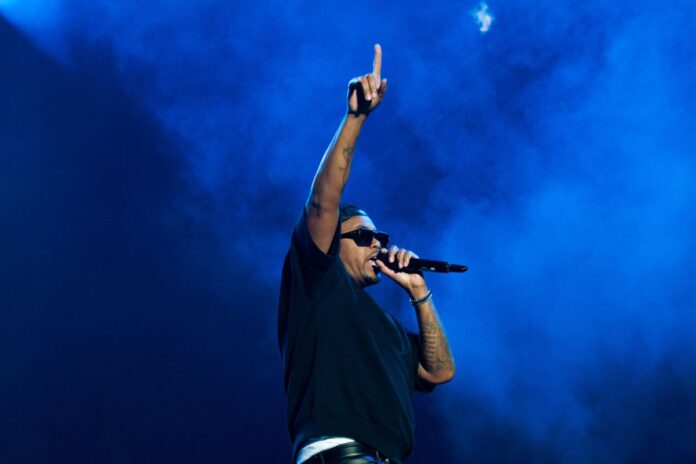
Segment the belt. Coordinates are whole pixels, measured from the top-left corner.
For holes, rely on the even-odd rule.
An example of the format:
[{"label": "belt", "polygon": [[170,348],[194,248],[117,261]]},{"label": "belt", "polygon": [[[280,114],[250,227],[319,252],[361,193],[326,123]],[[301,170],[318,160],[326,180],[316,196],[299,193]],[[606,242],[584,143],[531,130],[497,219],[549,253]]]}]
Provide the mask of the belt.
[{"label": "belt", "polygon": [[344,459],[353,457],[370,456],[376,458],[380,463],[391,464],[389,458],[370,446],[359,442],[352,442],[337,446],[316,454],[306,460],[301,464],[327,464]]}]

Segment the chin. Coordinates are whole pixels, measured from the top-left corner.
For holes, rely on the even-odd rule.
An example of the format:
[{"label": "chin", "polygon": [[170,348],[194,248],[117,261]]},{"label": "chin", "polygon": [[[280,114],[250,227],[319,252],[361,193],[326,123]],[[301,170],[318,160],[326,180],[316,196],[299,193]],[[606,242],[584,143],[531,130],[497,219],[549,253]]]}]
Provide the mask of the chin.
[{"label": "chin", "polygon": [[362,286],[366,287],[378,284],[381,280],[381,276],[378,272],[374,272],[374,275],[370,276],[364,276],[364,285]]}]

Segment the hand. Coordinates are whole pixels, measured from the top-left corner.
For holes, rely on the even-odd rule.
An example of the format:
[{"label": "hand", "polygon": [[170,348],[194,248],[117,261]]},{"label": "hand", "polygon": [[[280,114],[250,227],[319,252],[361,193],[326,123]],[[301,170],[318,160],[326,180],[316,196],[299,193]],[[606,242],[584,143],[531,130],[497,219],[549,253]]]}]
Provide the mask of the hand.
[{"label": "hand", "polygon": [[[387,88],[387,79],[381,79],[381,70],[382,52],[380,44],[375,44],[374,51],[373,72],[353,79],[349,83],[348,107],[353,112],[358,112],[362,114],[367,114],[378,106],[384,98]],[[358,88],[362,90],[363,99],[359,94]]]},{"label": "hand", "polygon": [[[385,275],[393,280],[407,291],[412,299],[416,299],[425,295],[428,290],[424,279],[421,273],[412,273],[396,272],[391,270],[380,260],[376,260],[381,272]],[[399,268],[407,267],[412,258],[420,258],[416,254],[409,250],[405,249],[401,249],[396,246],[391,246],[389,250],[385,248],[381,249],[381,254],[388,253],[388,260],[390,263],[397,262]]]}]

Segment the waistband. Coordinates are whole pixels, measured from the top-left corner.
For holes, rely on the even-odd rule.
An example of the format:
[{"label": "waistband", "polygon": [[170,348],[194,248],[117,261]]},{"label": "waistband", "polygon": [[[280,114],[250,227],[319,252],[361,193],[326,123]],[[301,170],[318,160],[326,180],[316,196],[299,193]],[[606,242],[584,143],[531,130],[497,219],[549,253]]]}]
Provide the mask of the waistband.
[{"label": "waistband", "polygon": [[301,464],[328,464],[341,459],[364,456],[370,456],[376,458],[379,463],[387,464],[394,463],[388,457],[374,448],[366,444],[358,442],[351,442],[334,447],[314,455]]}]

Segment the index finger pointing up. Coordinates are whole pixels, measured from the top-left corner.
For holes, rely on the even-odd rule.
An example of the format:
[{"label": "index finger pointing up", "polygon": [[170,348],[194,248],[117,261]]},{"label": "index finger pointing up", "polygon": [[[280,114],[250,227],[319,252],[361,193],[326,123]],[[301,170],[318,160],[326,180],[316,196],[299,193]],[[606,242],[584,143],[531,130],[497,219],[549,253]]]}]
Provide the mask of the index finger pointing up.
[{"label": "index finger pointing up", "polygon": [[380,44],[375,44],[374,49],[375,54],[373,64],[373,73],[375,77],[377,82],[380,82],[381,68],[382,56],[382,52]]}]

